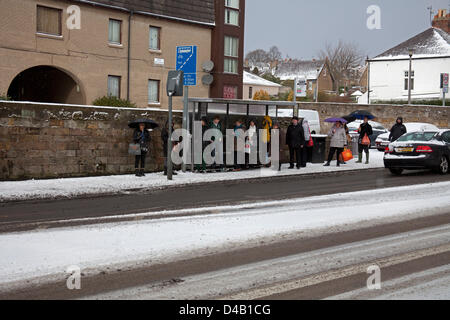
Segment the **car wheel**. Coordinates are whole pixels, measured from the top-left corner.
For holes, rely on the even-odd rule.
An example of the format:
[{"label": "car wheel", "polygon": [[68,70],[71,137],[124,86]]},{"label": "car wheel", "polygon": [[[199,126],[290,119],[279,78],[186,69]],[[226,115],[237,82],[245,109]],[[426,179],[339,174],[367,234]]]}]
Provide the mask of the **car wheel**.
[{"label": "car wheel", "polygon": [[440,162],[438,170],[439,173],[444,175],[448,173],[449,169],[449,163],[448,159],[444,156],[442,156]]},{"label": "car wheel", "polygon": [[389,169],[392,174],[395,175],[401,175],[403,173],[403,169],[397,169],[391,168]]}]

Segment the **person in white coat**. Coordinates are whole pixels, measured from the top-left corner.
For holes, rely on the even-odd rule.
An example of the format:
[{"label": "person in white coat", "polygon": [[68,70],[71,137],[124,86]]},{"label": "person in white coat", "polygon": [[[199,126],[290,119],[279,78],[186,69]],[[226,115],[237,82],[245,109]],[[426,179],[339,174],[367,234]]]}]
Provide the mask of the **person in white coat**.
[{"label": "person in white coat", "polygon": [[328,136],[331,137],[329,154],[327,163],[323,166],[330,166],[332,160],[335,153],[336,153],[337,165],[339,168],[340,164],[339,159],[340,155],[343,151],[345,146],[347,145],[347,139],[346,132],[341,122],[336,122],[334,126],[329,130]]}]

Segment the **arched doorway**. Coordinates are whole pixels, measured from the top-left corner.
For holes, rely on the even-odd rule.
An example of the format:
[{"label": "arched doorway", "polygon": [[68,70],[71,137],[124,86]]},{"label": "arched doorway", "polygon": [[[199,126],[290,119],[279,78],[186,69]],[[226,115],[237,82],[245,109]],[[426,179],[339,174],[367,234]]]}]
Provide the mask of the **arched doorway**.
[{"label": "arched doorway", "polygon": [[67,73],[57,68],[49,66],[37,66],[25,70],[17,75],[12,82],[8,90],[8,94],[14,101],[28,101],[54,103],[77,104],[85,104],[85,98],[80,85]]}]

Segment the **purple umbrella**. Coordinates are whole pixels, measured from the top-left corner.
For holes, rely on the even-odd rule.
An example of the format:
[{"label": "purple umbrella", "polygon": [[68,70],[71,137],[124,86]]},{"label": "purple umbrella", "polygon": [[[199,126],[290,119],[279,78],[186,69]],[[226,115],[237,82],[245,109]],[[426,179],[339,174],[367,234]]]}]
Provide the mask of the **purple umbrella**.
[{"label": "purple umbrella", "polygon": [[340,122],[346,124],[348,121],[346,119],[342,118],[329,118],[324,121],[330,123]]}]

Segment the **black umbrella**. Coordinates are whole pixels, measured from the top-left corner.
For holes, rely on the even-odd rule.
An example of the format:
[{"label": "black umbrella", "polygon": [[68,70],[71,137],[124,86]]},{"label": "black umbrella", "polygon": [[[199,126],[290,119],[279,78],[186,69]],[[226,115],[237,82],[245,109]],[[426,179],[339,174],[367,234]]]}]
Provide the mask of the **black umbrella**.
[{"label": "black umbrella", "polygon": [[127,125],[131,128],[137,129],[141,123],[144,123],[146,125],[146,129],[154,129],[160,126],[154,121],[149,119],[138,119],[133,121],[132,121]]},{"label": "black umbrella", "polygon": [[372,120],[376,118],[376,116],[375,116],[368,111],[366,110],[358,110],[353,112],[348,116],[353,117],[354,117],[359,120],[364,120],[365,116],[366,117],[370,120]]},{"label": "black umbrella", "polygon": [[342,118],[347,121],[347,124],[354,122],[356,119],[356,117],[352,116],[343,116]]}]

